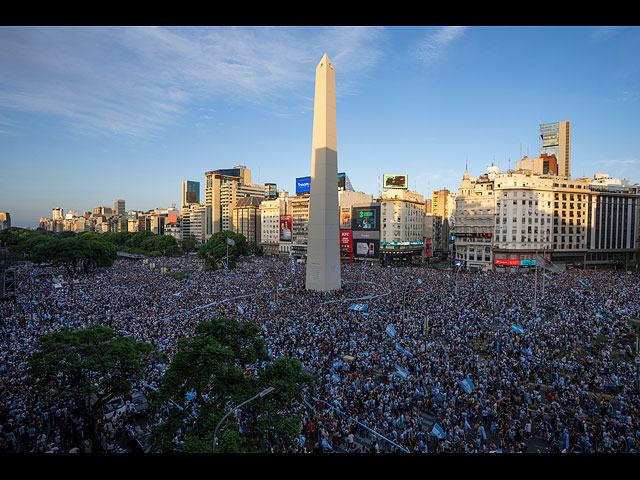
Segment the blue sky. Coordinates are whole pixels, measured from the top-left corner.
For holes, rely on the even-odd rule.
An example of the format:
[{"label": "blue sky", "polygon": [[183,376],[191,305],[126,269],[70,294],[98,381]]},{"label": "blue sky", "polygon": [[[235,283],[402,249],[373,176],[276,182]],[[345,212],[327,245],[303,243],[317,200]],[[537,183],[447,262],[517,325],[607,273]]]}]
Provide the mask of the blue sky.
[{"label": "blue sky", "polygon": [[199,180],[204,194],[204,172],[244,164],[251,170],[254,183],[274,182],[294,195],[296,178],[310,173],[315,67],[326,52],[336,71],[338,168],[348,175],[355,189],[377,195],[382,174],[408,174],[410,188],[430,199],[431,191],[446,188],[457,192],[466,163],[471,176],[483,174],[492,163],[504,170],[526,155],[532,157],[539,154],[538,124],[569,120],[572,124],[572,177],[602,173],[640,183],[640,28],[632,27],[221,27],[203,28],[181,27],[0,27],[0,211],[10,211],[15,226],[35,227],[40,217],[50,217],[53,206],[81,212],[125,198],[127,209],[144,210],[179,205],[181,180]]}]

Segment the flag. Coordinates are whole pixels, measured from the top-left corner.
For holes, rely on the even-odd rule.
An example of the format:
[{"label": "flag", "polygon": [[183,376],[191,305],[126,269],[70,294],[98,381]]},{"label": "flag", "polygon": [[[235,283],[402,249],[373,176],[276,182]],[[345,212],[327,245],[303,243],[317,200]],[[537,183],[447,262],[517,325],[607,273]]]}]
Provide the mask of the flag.
[{"label": "flag", "polygon": [[436,423],[435,423],[432,429],[431,434],[442,440],[446,437],[446,435],[443,429]]},{"label": "flag", "polygon": [[463,380],[460,383],[464,391],[468,394],[472,393],[474,389],[474,385],[472,381],[468,377]]},{"label": "flag", "polygon": [[276,303],[273,301],[271,301],[269,302],[271,307],[274,308],[276,307]]},{"label": "flag", "polygon": [[420,285],[424,282],[420,279],[417,280],[418,285]]},{"label": "flag", "polygon": [[396,370],[394,373],[404,379],[406,379],[410,376],[409,371],[397,365],[396,366]]},{"label": "flag", "polygon": [[325,448],[328,448],[329,450],[333,450],[333,449],[329,444],[326,439],[323,438],[322,442],[322,446]]},{"label": "flag", "polygon": [[235,244],[235,241],[231,238],[227,237],[226,241],[227,245],[232,246],[236,245]]},{"label": "flag", "polygon": [[579,281],[583,286],[588,287],[588,286],[584,281],[580,280]]},{"label": "flag", "polygon": [[244,310],[239,304],[237,308],[239,313],[244,314]]},{"label": "flag", "polygon": [[565,450],[568,449],[569,445],[568,429],[566,428],[565,427],[563,434],[561,448],[561,450]]},{"label": "flag", "polygon": [[385,330],[388,335],[392,338],[395,336],[396,331],[394,327],[390,324],[389,324]]},{"label": "flag", "polygon": [[517,333],[522,334],[524,333],[524,329],[522,327],[515,324],[512,324],[512,330]]},{"label": "flag", "polygon": [[291,260],[291,269],[294,274],[295,272],[295,263],[293,257]]},{"label": "flag", "polygon": [[348,306],[348,310],[360,311],[364,311],[368,308],[368,304],[354,304],[349,307]]}]

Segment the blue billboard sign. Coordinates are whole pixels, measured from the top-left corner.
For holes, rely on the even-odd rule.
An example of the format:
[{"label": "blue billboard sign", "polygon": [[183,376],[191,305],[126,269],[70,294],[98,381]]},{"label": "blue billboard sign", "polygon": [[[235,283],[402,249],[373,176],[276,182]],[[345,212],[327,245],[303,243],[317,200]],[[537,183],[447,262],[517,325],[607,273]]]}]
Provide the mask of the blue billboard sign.
[{"label": "blue billboard sign", "polygon": [[310,193],[311,178],[312,177],[308,176],[306,177],[302,177],[296,178],[296,195],[300,194],[301,193]]}]

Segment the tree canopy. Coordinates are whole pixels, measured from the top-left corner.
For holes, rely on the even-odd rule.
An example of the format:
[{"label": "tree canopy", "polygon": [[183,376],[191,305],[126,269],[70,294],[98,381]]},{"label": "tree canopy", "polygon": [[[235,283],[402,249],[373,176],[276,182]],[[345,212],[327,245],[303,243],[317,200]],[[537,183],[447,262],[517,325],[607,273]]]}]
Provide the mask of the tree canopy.
[{"label": "tree canopy", "polygon": [[112,395],[121,395],[131,390],[133,380],[142,378],[145,366],[157,356],[157,361],[163,361],[167,354],[157,353],[151,344],[135,341],[132,337],[119,335],[112,329],[100,325],[96,325],[85,329],[73,330],[66,328],[41,336],[36,350],[27,361],[28,381],[30,385],[30,392],[46,401],[55,401],[61,398],[71,398],[79,400],[78,404],[84,411],[85,419],[91,427],[91,434],[93,435],[101,414],[102,400]]},{"label": "tree canopy", "polygon": [[242,408],[243,422],[229,417],[218,431],[216,452],[257,452],[262,446],[254,440],[270,437],[273,442],[290,444],[299,432],[298,420],[293,413],[302,398],[303,388],[312,386],[314,376],[303,371],[299,360],[286,358],[270,361],[256,324],[218,317],[212,321],[199,323],[194,337],[180,339],[178,350],[162,379],[158,401],[173,401],[183,409],[173,408],[168,419],[152,430],[151,443],[157,451],[170,452],[176,450],[175,437],[183,437],[182,452],[211,452],[214,431],[219,421],[234,407],[256,395],[268,387],[275,387],[274,391],[265,397],[256,399]]},{"label": "tree canopy", "polygon": [[[205,260],[204,270],[215,270],[220,266],[224,266],[228,256],[228,268],[234,268],[238,257],[247,255],[249,246],[244,235],[230,231],[218,232],[211,236],[207,242],[200,247],[197,257]],[[228,238],[232,241],[233,245],[228,245]]]}]

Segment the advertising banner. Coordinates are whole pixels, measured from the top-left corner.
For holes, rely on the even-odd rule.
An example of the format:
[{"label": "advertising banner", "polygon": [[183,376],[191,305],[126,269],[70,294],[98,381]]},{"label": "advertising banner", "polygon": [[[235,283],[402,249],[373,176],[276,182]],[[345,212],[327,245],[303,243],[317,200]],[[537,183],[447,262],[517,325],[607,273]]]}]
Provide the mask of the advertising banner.
[{"label": "advertising banner", "polygon": [[369,207],[352,207],[352,230],[356,231],[371,230],[380,230],[379,218],[380,210],[380,206],[373,206]]},{"label": "advertising banner", "polygon": [[346,174],[344,173],[338,173],[338,189],[340,190],[344,190],[346,186]]},{"label": "advertising banner", "polygon": [[383,188],[387,189],[388,188],[395,188],[408,189],[408,175],[403,175],[383,174]]},{"label": "advertising banner", "polygon": [[340,229],[350,229],[351,227],[351,208],[352,207],[349,206],[345,207],[340,207]]},{"label": "advertising banner", "polygon": [[292,215],[280,215],[280,241],[292,241]]},{"label": "advertising banner", "polygon": [[296,178],[296,195],[298,195],[302,193],[310,193],[311,178],[312,177],[308,176],[306,177],[302,177]]},{"label": "advertising banner", "polygon": [[346,252],[351,252],[352,250],[352,231],[350,230],[343,230],[341,231],[340,232],[340,245],[341,251]]},{"label": "advertising banner", "polygon": [[520,266],[520,260],[499,259],[494,259],[494,263],[495,265],[514,266]]},{"label": "advertising banner", "polygon": [[379,248],[380,244],[378,240],[353,239],[353,253],[356,258],[379,258]]}]

